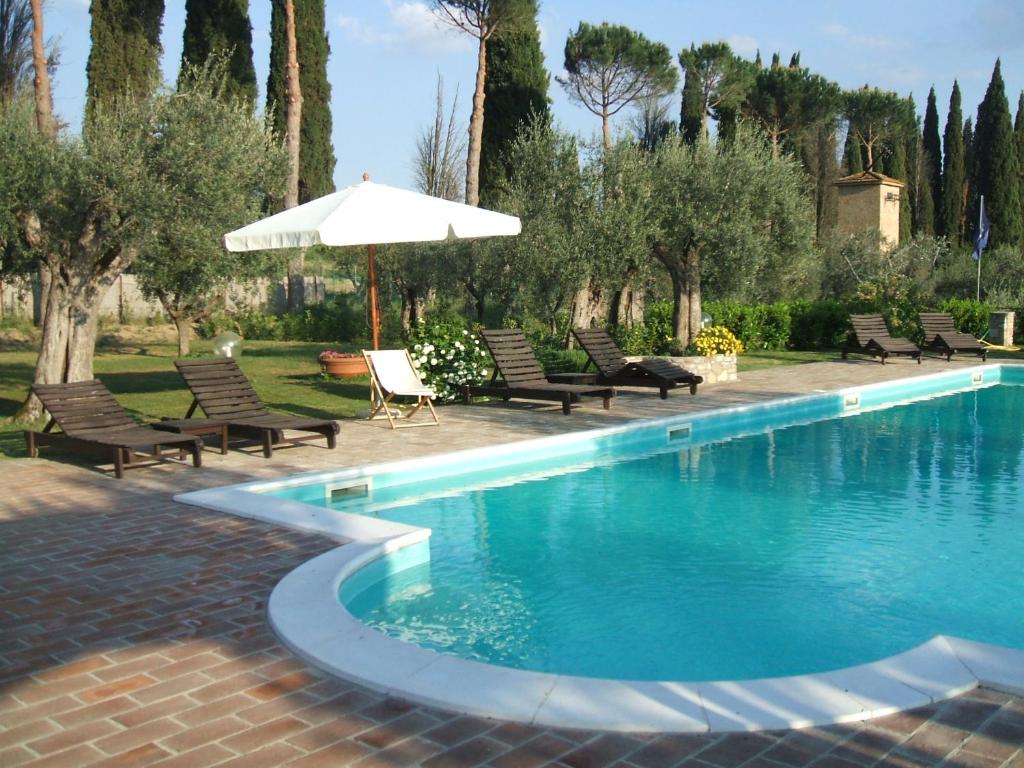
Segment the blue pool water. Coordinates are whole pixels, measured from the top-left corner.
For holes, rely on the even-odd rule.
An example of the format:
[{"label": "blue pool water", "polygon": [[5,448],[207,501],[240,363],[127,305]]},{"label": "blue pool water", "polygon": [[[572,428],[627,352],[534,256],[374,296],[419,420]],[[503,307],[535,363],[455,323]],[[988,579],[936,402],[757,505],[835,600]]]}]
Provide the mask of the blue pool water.
[{"label": "blue pool water", "polygon": [[815,672],[867,662],[906,650],[940,633],[1020,648],[1024,641],[1024,386],[994,386],[843,418],[837,418],[709,444],[676,446],[523,479],[513,484],[485,481],[468,493],[424,495],[415,504],[396,498],[369,506],[379,517],[431,528],[430,561],[392,575],[345,599],[352,614],[393,636],[447,653],[517,668],[608,678],[697,680],[751,678]]}]

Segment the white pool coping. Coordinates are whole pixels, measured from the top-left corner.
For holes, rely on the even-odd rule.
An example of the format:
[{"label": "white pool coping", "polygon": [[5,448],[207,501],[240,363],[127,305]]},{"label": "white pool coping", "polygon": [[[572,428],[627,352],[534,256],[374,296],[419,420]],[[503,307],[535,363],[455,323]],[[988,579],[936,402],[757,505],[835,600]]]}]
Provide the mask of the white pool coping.
[{"label": "white pool coping", "polygon": [[[591,438],[635,428],[636,423],[462,452],[329,473],[308,473],[276,481],[261,481],[176,495],[179,502],[352,541],[300,565],[274,588],[268,604],[268,620],[284,644],[309,663],[380,692],[461,713],[544,726],[632,732],[718,732],[793,728],[864,720],[942,700],[982,685],[1024,696],[1024,651],[944,636],[882,660],[830,672],[753,680],[710,682],[632,681],[578,677],[513,669],[458,658],[394,639],[358,621],[345,609],[338,597],[341,584],[364,566],[395,551],[429,539],[430,530],[353,514],[343,513],[263,495],[260,490],[312,482],[322,477],[372,477],[373,473],[446,464],[466,455],[498,457],[536,445]],[[676,424],[711,414],[746,411],[759,403],[643,422]],[[932,377],[926,376],[836,391],[840,396]],[[803,396],[773,401],[778,404],[800,401]],[[964,370],[985,372],[994,364]]]}]

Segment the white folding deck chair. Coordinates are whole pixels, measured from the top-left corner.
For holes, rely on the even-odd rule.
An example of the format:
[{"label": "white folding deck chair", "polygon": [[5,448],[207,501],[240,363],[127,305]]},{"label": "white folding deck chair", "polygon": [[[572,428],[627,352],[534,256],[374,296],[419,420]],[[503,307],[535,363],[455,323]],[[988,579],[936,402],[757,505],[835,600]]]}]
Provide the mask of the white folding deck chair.
[{"label": "white folding deck chair", "polygon": [[[439,421],[431,400],[436,394],[434,390],[423,383],[407,350],[362,350],[370,373],[371,395],[371,407],[368,419],[380,419],[382,413],[389,421],[391,428],[438,425]],[[414,405],[410,404],[404,419],[408,420],[425,405],[433,418],[432,422],[425,421],[397,423],[391,405],[401,407],[391,401],[397,397],[415,397],[416,401]]]}]

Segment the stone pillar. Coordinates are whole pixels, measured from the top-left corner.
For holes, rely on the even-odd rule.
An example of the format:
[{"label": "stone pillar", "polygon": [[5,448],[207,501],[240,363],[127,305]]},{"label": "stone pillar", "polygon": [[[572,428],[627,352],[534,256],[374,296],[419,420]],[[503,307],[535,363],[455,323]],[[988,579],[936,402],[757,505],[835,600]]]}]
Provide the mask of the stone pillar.
[{"label": "stone pillar", "polygon": [[989,342],[996,345],[1013,345],[1014,331],[1015,313],[1011,311],[990,312],[988,331],[987,337]]}]

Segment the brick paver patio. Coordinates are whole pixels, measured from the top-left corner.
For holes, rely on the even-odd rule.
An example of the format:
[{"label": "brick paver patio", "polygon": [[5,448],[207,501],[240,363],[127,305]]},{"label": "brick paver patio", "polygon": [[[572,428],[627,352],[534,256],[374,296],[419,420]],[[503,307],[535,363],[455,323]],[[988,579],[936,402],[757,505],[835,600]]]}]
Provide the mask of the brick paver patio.
[{"label": "brick paver patio", "polygon": [[623,419],[717,406],[947,369],[947,364],[929,359],[925,364],[824,363],[749,373],[739,382],[704,389],[697,398],[674,392],[665,403],[648,394],[623,393],[609,413],[590,405],[567,418],[549,407],[483,405],[442,409],[442,427],[392,433],[382,423],[343,422],[338,451],[308,445],[279,451],[268,462],[253,448],[221,455],[207,451],[204,470],[165,465],[133,470],[121,482],[88,465],[43,459],[2,461],[3,494],[0,500],[0,766],[158,765],[163,766],[478,766],[693,766],[714,767],[932,765],[1024,768],[1024,699],[981,689],[940,704],[859,724],[783,732],[719,735],[631,735],[554,730],[461,716],[402,702],[323,674],[296,659],[276,641],[264,618],[265,601],[276,582],[293,568],[338,542],[179,505],[170,500],[173,492],[251,478],[454,449],[617,422]]}]

